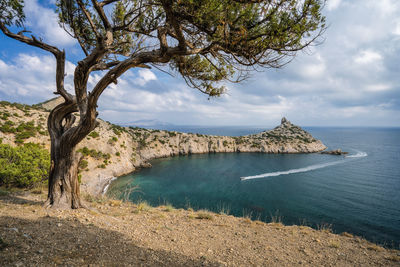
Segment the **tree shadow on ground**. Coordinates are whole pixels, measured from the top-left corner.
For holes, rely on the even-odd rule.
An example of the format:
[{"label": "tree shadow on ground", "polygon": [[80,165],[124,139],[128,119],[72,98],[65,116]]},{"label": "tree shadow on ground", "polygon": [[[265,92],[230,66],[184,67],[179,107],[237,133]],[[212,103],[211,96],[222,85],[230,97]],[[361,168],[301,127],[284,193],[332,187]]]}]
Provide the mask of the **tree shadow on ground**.
[{"label": "tree shadow on ground", "polygon": [[15,193],[10,193],[6,195],[2,196],[0,196],[0,201],[4,202],[5,203],[9,203],[25,205],[37,205],[42,206],[44,203],[44,201],[39,201],[27,199],[23,197],[24,193],[25,192],[17,192]]},{"label": "tree shadow on ground", "polygon": [[0,240],[2,244],[0,251],[0,266],[21,265],[21,266],[66,265],[127,266],[218,266],[218,264],[208,261],[204,258],[194,259],[175,252],[159,250],[138,246],[134,241],[115,231],[106,230],[90,224],[85,224],[74,218],[62,219],[51,217],[42,217],[35,220],[24,219],[6,216],[1,216],[0,221]]}]

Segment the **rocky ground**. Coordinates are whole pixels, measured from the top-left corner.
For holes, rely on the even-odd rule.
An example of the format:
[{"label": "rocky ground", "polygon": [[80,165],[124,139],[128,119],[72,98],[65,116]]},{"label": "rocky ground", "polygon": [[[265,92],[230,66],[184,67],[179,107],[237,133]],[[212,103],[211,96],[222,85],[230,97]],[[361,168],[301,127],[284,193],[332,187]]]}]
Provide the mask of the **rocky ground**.
[{"label": "rocky ground", "polygon": [[[313,138],[310,134],[299,127],[294,125],[284,118],[279,126],[271,130],[251,135],[236,137],[183,133],[172,131],[151,130],[135,127],[122,127],[99,119],[100,125],[78,145],[78,149],[84,156],[80,165],[81,187],[82,191],[95,195],[101,194],[105,187],[113,177],[117,177],[134,171],[139,168],[152,166],[147,162],[152,159],[157,158],[198,153],[241,152],[280,153],[310,153],[322,151],[326,148],[322,142]],[[30,142],[38,143],[49,149],[50,141],[47,131],[47,119],[50,109],[59,103],[59,98],[39,105],[31,106],[20,104],[12,104],[4,101],[0,102],[0,142],[13,145]]]},{"label": "rocky ground", "polygon": [[329,229],[315,230],[306,226],[285,226],[278,222],[267,223],[220,214],[210,213],[205,211],[177,210],[169,206],[149,207],[144,203],[134,204],[86,196],[88,209],[56,211],[42,208],[45,195],[39,191],[6,193],[3,189],[0,193],[0,266],[191,266],[380,266],[400,266],[400,250],[390,250],[345,233],[339,235],[331,233]]}]

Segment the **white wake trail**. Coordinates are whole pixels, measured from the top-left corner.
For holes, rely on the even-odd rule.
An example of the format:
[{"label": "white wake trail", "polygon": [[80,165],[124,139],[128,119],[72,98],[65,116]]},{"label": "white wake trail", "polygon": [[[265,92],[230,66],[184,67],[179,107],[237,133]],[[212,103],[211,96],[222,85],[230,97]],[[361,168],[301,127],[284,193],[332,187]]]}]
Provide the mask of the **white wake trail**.
[{"label": "white wake trail", "polygon": [[348,155],[344,157],[348,158],[354,158],[365,157],[369,155],[365,152],[359,151],[358,150],[357,154],[353,155]]},{"label": "white wake trail", "polygon": [[[271,177],[290,174],[306,172],[314,170],[319,169],[338,164],[346,162],[346,161],[347,160],[343,159],[341,160],[325,163],[312,165],[302,168],[297,169],[293,169],[286,171],[282,171],[266,173],[252,176],[241,177],[242,182],[244,180],[258,179],[260,178]],[[358,152],[357,154],[353,155],[346,156],[346,158],[353,158],[366,157],[368,153],[362,152]]]}]

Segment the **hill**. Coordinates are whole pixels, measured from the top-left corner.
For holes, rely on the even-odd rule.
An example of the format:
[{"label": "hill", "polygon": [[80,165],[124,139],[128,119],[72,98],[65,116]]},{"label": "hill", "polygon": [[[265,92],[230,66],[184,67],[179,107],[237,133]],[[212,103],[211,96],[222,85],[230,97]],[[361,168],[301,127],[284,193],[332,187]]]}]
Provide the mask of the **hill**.
[{"label": "hill", "polygon": [[[122,127],[99,119],[100,124],[86,139],[79,144],[78,149],[84,156],[80,164],[81,190],[94,195],[100,194],[113,178],[129,173],[143,167],[150,167],[149,160],[157,158],[198,153],[241,152],[284,153],[310,153],[322,151],[326,148],[321,141],[317,140],[298,126],[294,125],[284,118],[279,126],[271,130],[251,135],[236,137],[183,133],[172,131],[152,130],[136,127]],[[48,108],[54,107],[60,100],[56,98],[34,106],[4,102],[0,102],[0,139],[3,143],[10,144],[14,146],[23,143],[31,142],[40,144],[50,150],[50,141],[47,131],[47,118],[49,113]]]}]

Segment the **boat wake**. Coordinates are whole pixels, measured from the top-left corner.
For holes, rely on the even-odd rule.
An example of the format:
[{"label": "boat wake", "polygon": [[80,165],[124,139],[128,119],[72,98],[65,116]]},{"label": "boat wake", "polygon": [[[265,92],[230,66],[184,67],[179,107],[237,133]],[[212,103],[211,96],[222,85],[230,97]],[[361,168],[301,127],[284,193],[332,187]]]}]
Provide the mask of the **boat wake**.
[{"label": "boat wake", "polygon": [[369,155],[365,152],[358,151],[355,155],[348,155],[344,157],[349,158],[356,158],[365,157]]},{"label": "boat wake", "polygon": [[[242,181],[247,180],[255,179],[285,175],[306,172],[323,168],[339,164],[346,162],[346,161],[347,160],[344,159],[340,160],[326,163],[311,165],[303,168],[293,169],[285,171],[272,172],[251,176],[242,177],[240,178]],[[355,158],[366,157],[368,153],[362,152],[358,152],[354,155],[349,155],[344,158]]]}]

